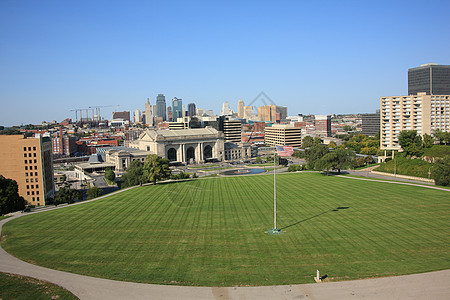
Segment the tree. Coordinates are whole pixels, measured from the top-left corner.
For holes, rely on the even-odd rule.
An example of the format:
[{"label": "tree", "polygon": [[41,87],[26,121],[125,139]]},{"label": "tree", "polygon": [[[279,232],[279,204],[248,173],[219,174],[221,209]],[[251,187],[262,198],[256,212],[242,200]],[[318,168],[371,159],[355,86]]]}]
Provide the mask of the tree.
[{"label": "tree", "polygon": [[315,168],[315,163],[329,152],[329,150],[328,146],[319,144],[317,144],[310,147],[311,148],[305,150],[305,153],[306,159],[310,168]]},{"label": "tree", "polygon": [[446,186],[450,186],[450,156],[446,156],[446,157],[437,161],[434,166],[432,170],[432,176],[435,181],[436,186],[437,185]]},{"label": "tree", "polygon": [[62,187],[59,190],[55,198],[54,203],[55,206],[64,203],[74,203],[74,202],[83,200],[83,195],[81,191],[82,190],[78,190],[70,188],[70,185],[67,185],[67,184]]},{"label": "tree", "polygon": [[308,148],[313,146],[314,142],[314,141],[313,137],[309,136],[305,136],[302,141],[302,148]]},{"label": "tree", "polygon": [[343,128],[343,130],[347,132],[352,131],[352,127],[349,125],[344,125]]},{"label": "tree", "polygon": [[333,151],[325,155],[315,163],[315,169],[320,170],[325,170],[328,176],[329,170],[337,168],[339,175],[342,169],[346,169],[354,166],[356,162],[355,159],[355,154],[350,150],[338,148]]},{"label": "tree", "polygon": [[143,167],[143,163],[139,160],[134,160],[127,169],[127,173],[122,176],[122,187],[128,187],[137,185],[141,185],[144,183],[148,182],[144,176]]},{"label": "tree", "polygon": [[61,181],[64,182],[68,179],[67,178],[66,174],[63,174],[61,177]]},{"label": "tree", "polygon": [[169,168],[169,160],[154,154],[149,154],[143,168],[144,176],[145,179],[156,184],[156,181],[167,178],[172,174]]},{"label": "tree", "polygon": [[15,180],[6,178],[0,175],[0,213],[1,215],[16,211],[23,210],[25,207],[25,199],[18,194],[18,185]]},{"label": "tree", "polygon": [[417,135],[417,131],[413,130],[403,130],[405,131],[401,131],[398,138],[400,146],[402,147],[405,152],[406,156],[414,156],[418,157],[422,156],[423,152],[423,146],[422,139],[421,137]]},{"label": "tree", "polygon": [[431,148],[433,146],[434,142],[434,140],[432,136],[428,134],[424,134],[423,139],[423,147],[426,148]]},{"label": "tree", "polygon": [[113,170],[109,168],[107,170],[106,168],[105,174],[105,178],[110,182],[114,182],[115,178],[115,174]]},{"label": "tree", "polygon": [[296,150],[296,152],[295,150],[292,156],[296,158],[305,158],[305,152],[300,150]]},{"label": "tree", "polygon": [[99,188],[95,186],[91,186],[87,191],[87,199],[93,199],[101,196],[103,193],[102,189]]}]

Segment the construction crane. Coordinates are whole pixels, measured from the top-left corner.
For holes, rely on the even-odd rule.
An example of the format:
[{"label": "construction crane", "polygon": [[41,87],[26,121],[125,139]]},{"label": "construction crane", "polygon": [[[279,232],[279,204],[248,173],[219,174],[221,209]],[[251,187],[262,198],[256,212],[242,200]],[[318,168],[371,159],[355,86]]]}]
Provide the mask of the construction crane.
[{"label": "construction crane", "polygon": [[[102,106],[93,106],[88,108],[92,109],[93,119],[94,121],[95,117],[93,116],[97,115],[97,119],[96,121],[100,122],[101,120],[100,108],[106,107],[110,107],[113,105],[106,105]],[[95,109],[95,114],[94,112]]]}]

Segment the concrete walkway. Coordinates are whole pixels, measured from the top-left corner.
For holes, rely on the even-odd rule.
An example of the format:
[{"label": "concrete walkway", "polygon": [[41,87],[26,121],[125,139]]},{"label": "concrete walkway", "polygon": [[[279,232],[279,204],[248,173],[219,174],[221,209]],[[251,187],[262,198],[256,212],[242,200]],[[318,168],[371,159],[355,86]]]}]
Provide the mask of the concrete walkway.
[{"label": "concrete walkway", "polygon": [[[245,299],[249,300],[254,299],[450,299],[450,270],[446,270],[420,274],[349,281],[280,286],[244,287],[195,287],[171,286],[125,282],[97,278],[49,269],[27,263],[16,258],[0,248],[0,272],[23,275],[54,283],[63,287],[82,299]],[[23,216],[21,213],[0,221],[0,232],[3,224],[13,219]]]}]

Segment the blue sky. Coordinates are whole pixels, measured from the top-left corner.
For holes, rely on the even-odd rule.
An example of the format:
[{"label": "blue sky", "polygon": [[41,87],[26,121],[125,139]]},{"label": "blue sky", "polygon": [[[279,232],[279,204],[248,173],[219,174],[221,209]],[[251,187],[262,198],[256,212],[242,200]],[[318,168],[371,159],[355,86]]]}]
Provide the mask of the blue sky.
[{"label": "blue sky", "polygon": [[277,105],[288,106],[290,116],[297,113],[309,114],[374,112],[379,106],[379,96],[407,94],[407,69],[425,63],[450,64],[450,26],[448,22],[449,1],[156,1],[34,1],[1,0],[0,8],[0,125],[28,124],[74,117],[73,109],[101,105],[112,105],[102,111],[102,116],[108,118],[117,105],[123,110],[143,109],[147,96],[154,105],[157,93],[164,93],[168,102],[174,97],[182,98],[185,104],[192,102],[205,109],[213,109],[217,114],[226,100],[234,111],[240,98],[248,104],[263,90]]}]

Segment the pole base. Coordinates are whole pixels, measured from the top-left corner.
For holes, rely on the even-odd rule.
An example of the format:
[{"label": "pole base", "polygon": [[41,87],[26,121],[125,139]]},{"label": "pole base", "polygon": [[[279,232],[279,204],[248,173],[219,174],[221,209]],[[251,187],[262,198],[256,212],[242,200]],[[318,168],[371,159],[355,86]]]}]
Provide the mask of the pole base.
[{"label": "pole base", "polygon": [[270,235],[277,235],[285,233],[280,229],[276,228],[271,228],[273,229],[268,229],[269,236]]}]

